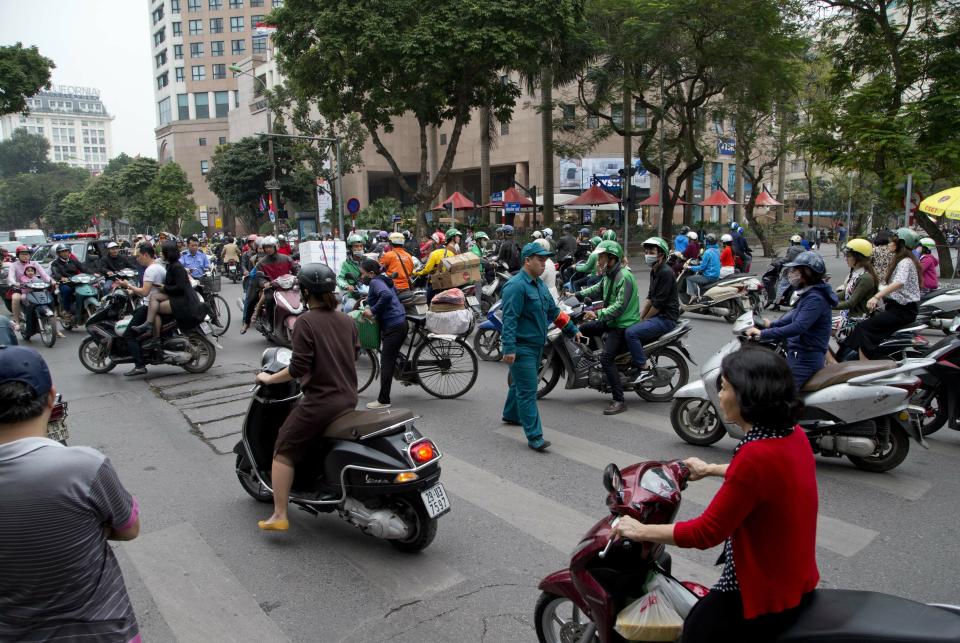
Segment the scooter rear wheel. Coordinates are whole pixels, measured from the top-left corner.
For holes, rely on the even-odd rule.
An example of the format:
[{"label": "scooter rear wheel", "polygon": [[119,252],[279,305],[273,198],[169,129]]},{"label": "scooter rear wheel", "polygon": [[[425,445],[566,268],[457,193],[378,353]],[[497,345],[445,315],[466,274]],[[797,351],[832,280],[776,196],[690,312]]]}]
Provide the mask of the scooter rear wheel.
[{"label": "scooter rear wheel", "polygon": [[[687,443],[700,446],[708,446],[714,444],[724,437],[725,430],[713,406],[709,401],[693,398],[681,398],[675,400],[671,410],[671,424],[677,435]],[[704,415],[698,423],[694,424],[693,417],[703,404],[710,406],[705,411]]]},{"label": "scooter rear wheel", "polygon": [[214,345],[202,335],[195,334],[188,337],[194,356],[192,360],[181,367],[189,373],[201,373],[205,372],[211,368],[215,362],[216,358],[216,349]]},{"label": "scooter rear wheel", "polygon": [[896,420],[890,419],[890,431],[888,447],[883,453],[866,457],[847,455],[848,459],[858,468],[867,471],[878,473],[889,471],[900,465],[908,454],[910,446],[909,436]]},{"label": "scooter rear wheel", "polygon": [[266,503],[273,503],[273,494],[266,490],[258,480],[254,476],[249,463],[244,455],[238,455],[236,462],[236,473],[239,481],[244,490],[253,498],[259,502]]},{"label": "scooter rear wheel", "polygon": [[[583,635],[592,624],[589,618],[568,598],[542,591],[535,608],[535,624],[537,636],[540,643],[565,643],[569,641],[580,641]],[[590,641],[599,641],[596,631]]]},{"label": "scooter rear wheel", "polygon": [[687,384],[689,377],[689,372],[686,361],[677,351],[667,347],[651,350],[647,360],[654,369],[655,377],[636,386],[635,391],[642,399],[654,402],[666,402],[671,400],[675,392]]},{"label": "scooter rear wheel", "polygon": [[430,545],[435,538],[438,527],[438,518],[430,518],[418,493],[399,498],[400,512],[405,522],[413,527],[413,533],[407,540],[399,540],[393,539],[389,540],[390,544],[399,551],[410,553],[415,553],[421,551]]}]

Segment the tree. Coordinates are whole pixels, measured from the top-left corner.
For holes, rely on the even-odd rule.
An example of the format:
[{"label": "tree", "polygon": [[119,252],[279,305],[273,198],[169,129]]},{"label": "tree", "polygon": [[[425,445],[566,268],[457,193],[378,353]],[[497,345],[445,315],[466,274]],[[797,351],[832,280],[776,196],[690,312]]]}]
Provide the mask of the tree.
[{"label": "tree", "polygon": [[115,190],[120,202],[120,210],[122,214],[128,221],[160,226],[160,222],[153,217],[146,203],[146,195],[147,191],[155,181],[159,172],[159,165],[154,159],[143,157],[137,157],[127,162],[115,173],[105,174],[108,179],[112,179]]},{"label": "tree", "polygon": [[[45,172],[34,174],[26,173],[18,174],[4,181],[0,190],[0,228],[6,229],[33,226],[53,231],[60,203],[69,192],[80,190],[89,179],[89,175],[84,169],[58,164],[49,167]],[[44,220],[52,215],[55,221],[48,222]]]},{"label": "tree", "polygon": [[[436,0],[427,4],[416,0],[386,0],[377,4],[377,11],[351,0],[290,0],[271,14],[281,69],[287,75],[289,84],[301,95],[316,101],[321,113],[340,118],[356,112],[379,154],[385,158],[402,190],[417,204],[420,228],[427,226],[423,214],[436,198],[447,177],[455,157],[463,127],[470,121],[472,109],[489,106],[498,121],[508,120],[521,91],[514,83],[501,80],[502,70],[517,69],[523,61],[539,60],[544,40],[561,41],[578,27],[582,0],[475,0],[467,4],[456,0]],[[389,149],[383,135],[393,131],[395,118],[412,117],[419,130],[419,169],[416,184],[407,179],[397,160],[397,149]],[[436,176],[428,171],[428,128],[446,125],[449,129],[446,150]]]},{"label": "tree", "polygon": [[259,198],[265,194],[264,185],[271,175],[269,159],[263,150],[259,138],[247,137],[235,143],[229,143],[217,147],[211,159],[211,167],[206,176],[207,183],[220,200],[236,208],[241,216],[247,230],[255,230],[263,220],[258,207]]},{"label": "tree", "polygon": [[79,231],[86,230],[91,222],[91,214],[87,209],[83,191],[68,192],[58,203],[55,212],[45,218],[49,229],[62,232]]},{"label": "tree", "polygon": [[87,208],[102,224],[103,220],[109,220],[115,229],[116,223],[123,215],[122,199],[117,181],[117,175],[102,175],[93,179],[83,192],[83,200]]},{"label": "tree", "polygon": [[102,173],[102,174],[107,175],[117,174],[124,168],[131,163],[134,159],[125,153],[120,153],[119,155],[109,160]]},{"label": "tree", "polygon": [[47,157],[50,145],[42,135],[29,133],[24,127],[14,130],[10,138],[0,142],[0,177],[11,177],[17,174],[26,173],[37,173],[47,169],[50,165]]},{"label": "tree", "polygon": [[36,46],[26,48],[18,41],[14,46],[0,46],[0,115],[27,111],[26,99],[36,94],[40,89],[49,88],[51,71],[55,66],[52,60],[40,55]]},{"label": "tree", "polygon": [[186,174],[178,163],[170,162],[160,167],[154,179],[144,192],[143,206],[148,218],[148,222],[163,229],[180,230],[182,221],[191,220],[196,209],[196,204],[190,196],[194,190]]},{"label": "tree", "polygon": [[359,212],[356,221],[356,227],[363,229],[388,230],[393,229],[393,215],[401,215],[401,220],[413,218],[409,208],[404,208],[398,199],[391,197],[384,197],[373,202]]}]

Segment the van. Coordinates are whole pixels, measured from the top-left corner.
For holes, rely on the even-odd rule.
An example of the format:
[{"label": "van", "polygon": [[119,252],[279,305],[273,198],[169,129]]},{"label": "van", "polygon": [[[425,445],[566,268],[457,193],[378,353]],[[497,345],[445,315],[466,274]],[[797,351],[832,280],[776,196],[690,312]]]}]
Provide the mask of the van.
[{"label": "van", "polygon": [[39,245],[48,242],[43,231],[39,229],[20,229],[13,231],[14,239],[25,245]]}]

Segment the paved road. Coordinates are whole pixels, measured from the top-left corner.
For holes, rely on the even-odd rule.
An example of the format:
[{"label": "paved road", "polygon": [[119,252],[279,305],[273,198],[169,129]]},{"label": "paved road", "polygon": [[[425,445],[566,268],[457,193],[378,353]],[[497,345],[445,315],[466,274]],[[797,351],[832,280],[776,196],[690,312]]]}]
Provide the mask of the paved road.
[{"label": "paved road", "polygon": [[[58,386],[70,402],[71,443],[96,446],[112,458],[126,485],[139,497],[143,509],[141,538],[117,548],[146,641],[444,641],[451,640],[534,641],[532,615],[539,579],[563,565],[582,533],[605,512],[600,472],[605,464],[696,455],[715,462],[727,462],[736,443],[729,438],[708,449],[688,446],[675,436],[668,421],[669,405],[629,399],[629,412],[609,419],[601,415],[607,399],[592,391],[556,391],[541,403],[546,435],[555,445],[548,455],[526,449],[520,430],[498,423],[507,380],[505,365],[484,363],[475,388],[459,401],[437,401],[418,388],[395,387],[394,402],[423,416],[416,424],[444,450],[443,477],[454,510],[442,519],[436,542],[422,555],[406,556],[328,515],[316,518],[294,510],[289,533],[264,535],[255,525],[270,509],[246,496],[235,479],[233,454],[257,360],[266,343],[256,334],[239,335],[235,321],[211,372],[192,376],[172,367],[154,367],[146,378],[130,381],[118,372],[97,376],[82,370],[75,353],[83,335],[74,332],[51,349],[41,349],[50,361]],[[893,473],[874,475],[856,470],[845,460],[818,459],[821,511],[817,554],[824,586],[878,589],[921,600],[954,600],[959,563],[956,554],[960,435],[944,430],[931,440],[931,450],[913,448],[906,462]],[[696,317],[689,345],[699,364],[730,338],[728,323]],[[717,577],[716,551],[674,551],[678,575],[710,583]],[[717,488],[716,482],[693,483],[685,494],[680,519],[698,515]],[[828,246],[825,253],[834,275],[844,274]],[[240,288],[226,284],[224,295],[235,301]],[[367,390],[360,402],[370,401],[376,392]]]}]

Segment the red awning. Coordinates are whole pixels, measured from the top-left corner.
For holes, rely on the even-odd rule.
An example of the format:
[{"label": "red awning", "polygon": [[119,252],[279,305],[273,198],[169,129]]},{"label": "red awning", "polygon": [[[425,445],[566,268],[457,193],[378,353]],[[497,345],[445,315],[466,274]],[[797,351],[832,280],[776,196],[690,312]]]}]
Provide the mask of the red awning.
[{"label": "red awning", "polygon": [[780,206],[785,205],[778,201],[766,190],[762,190],[755,200],[755,206],[767,207]]},{"label": "red awning", "polygon": [[534,202],[529,198],[523,195],[517,190],[511,187],[503,191],[503,195],[502,200],[492,201],[482,206],[483,207],[487,207],[500,208],[504,207],[504,203],[519,203],[521,207],[525,208],[534,206]]},{"label": "red awning", "polygon": [[574,199],[564,204],[565,206],[590,205],[600,205],[617,203],[621,200],[603,189],[597,185],[593,185]]},{"label": "red awning", "polygon": [[[660,206],[660,193],[653,193],[646,199],[638,204],[638,206]],[[681,198],[679,198],[674,205],[689,205],[689,203],[685,201]]]},{"label": "red awning", "polygon": [[452,203],[454,210],[473,210],[476,206],[471,200],[458,191],[456,191],[441,204],[432,209],[436,211],[449,211]]},{"label": "red awning", "polygon": [[722,189],[715,191],[705,200],[698,204],[702,206],[718,206],[722,207],[726,206],[737,205],[737,203]]}]

